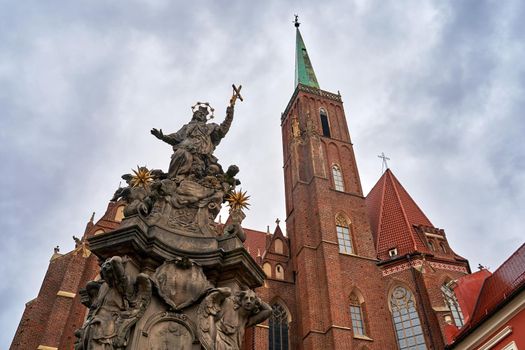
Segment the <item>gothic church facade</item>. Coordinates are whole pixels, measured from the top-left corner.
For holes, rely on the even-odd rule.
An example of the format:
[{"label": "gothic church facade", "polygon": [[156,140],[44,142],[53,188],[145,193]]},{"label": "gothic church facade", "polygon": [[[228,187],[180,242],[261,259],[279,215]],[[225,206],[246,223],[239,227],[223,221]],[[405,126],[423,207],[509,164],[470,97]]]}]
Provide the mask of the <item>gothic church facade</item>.
[{"label": "gothic church facade", "polygon": [[[281,116],[286,210],[286,237],[278,223],[273,234],[246,229],[247,238],[245,244],[251,255],[262,267],[268,278],[256,292],[273,307],[273,314],[269,321],[255,327],[246,333],[244,349],[303,349],[443,349],[445,345],[445,329],[449,323],[461,327],[464,320],[451,286],[452,282],[470,272],[468,261],[455,253],[449,244],[444,230],[434,226],[390,170],[386,170],[366,197],[363,193],[341,95],[322,90],[319,85],[299,29],[296,23],[296,69],[295,90]],[[82,325],[87,311],[77,291],[98,275],[98,261],[87,245],[87,238],[117,228],[122,217],[123,203],[110,202],[106,212],[98,222],[90,220],[82,238],[77,240],[75,249],[63,255],[55,251],[37,298],[28,302],[10,349],[38,349],[42,350],[73,349],[74,331]]]}]

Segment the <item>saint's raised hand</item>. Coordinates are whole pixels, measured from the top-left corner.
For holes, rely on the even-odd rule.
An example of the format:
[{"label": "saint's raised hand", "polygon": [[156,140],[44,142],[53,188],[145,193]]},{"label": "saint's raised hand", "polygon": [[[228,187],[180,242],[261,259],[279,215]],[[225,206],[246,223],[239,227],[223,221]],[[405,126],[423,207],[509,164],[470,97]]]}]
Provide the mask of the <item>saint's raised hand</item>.
[{"label": "saint's raised hand", "polygon": [[159,139],[163,139],[164,135],[163,134],[162,129],[158,129],[154,128],[151,130],[151,134],[152,134]]}]

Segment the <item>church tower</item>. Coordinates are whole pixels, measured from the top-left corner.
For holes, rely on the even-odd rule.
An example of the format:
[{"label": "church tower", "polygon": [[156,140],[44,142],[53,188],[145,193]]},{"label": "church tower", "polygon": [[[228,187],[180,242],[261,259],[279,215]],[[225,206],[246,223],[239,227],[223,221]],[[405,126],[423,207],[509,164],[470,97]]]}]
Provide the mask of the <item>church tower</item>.
[{"label": "church tower", "polygon": [[[348,349],[349,345],[360,340],[348,326],[352,324],[351,315],[347,310],[351,296],[362,300],[363,292],[381,288],[381,276],[376,265],[376,252],[350,135],[340,94],[321,90],[296,20],[296,47],[295,90],[282,116],[281,122],[283,142],[287,232],[291,243],[291,254],[296,274],[297,326],[298,338],[302,340],[301,349]],[[386,301],[376,300],[374,304],[368,305],[368,313],[379,315],[383,311],[375,309],[377,305],[386,305]],[[376,344],[381,343],[381,332],[377,332],[378,338]],[[362,340],[368,340],[366,336],[363,331]],[[366,327],[381,327],[377,324]]]}]

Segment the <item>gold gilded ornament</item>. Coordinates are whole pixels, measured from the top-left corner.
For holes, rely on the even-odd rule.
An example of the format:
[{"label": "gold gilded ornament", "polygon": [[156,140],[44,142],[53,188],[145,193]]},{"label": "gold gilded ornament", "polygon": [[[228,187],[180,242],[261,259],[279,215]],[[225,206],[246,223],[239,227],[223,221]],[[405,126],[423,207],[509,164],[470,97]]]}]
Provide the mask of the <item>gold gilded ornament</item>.
[{"label": "gold gilded ornament", "polygon": [[145,167],[141,167],[137,166],[137,170],[132,170],[134,174],[133,173],[132,177],[130,181],[130,186],[135,187],[141,186],[145,187],[150,183],[153,181],[153,177],[150,171]]},{"label": "gold gilded ornament", "polygon": [[232,211],[233,210],[238,210],[249,209],[248,206],[250,205],[248,201],[250,197],[246,195],[246,191],[244,192],[243,193],[241,189],[240,191],[233,191],[229,193],[226,199]]}]

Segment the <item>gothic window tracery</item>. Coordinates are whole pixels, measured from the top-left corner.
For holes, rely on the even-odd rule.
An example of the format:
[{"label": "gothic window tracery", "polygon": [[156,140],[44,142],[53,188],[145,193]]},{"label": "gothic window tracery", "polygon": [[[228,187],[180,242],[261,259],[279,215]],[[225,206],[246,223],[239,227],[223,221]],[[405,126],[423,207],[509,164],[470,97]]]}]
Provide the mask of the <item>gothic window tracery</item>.
[{"label": "gothic window tracery", "polygon": [[335,163],[332,167],[332,172],[335,190],[343,192],[344,190],[344,183],[341,170],[339,166],[336,164]]},{"label": "gothic window tracery", "polygon": [[406,288],[398,285],[393,291],[390,297],[390,304],[393,322],[394,323],[398,345],[400,350],[408,349],[423,350],[427,349],[425,341],[419,316],[416,307],[414,296],[411,291]]},{"label": "gothic window tracery", "polygon": [[339,249],[340,253],[352,254],[354,253],[352,241],[350,233],[350,225],[346,219],[339,214],[336,218],[336,230],[338,239]]},{"label": "gothic window tracery", "polygon": [[289,316],[285,308],[281,304],[277,303],[272,306],[272,314],[269,320],[269,350],[289,350]]},{"label": "gothic window tracery", "polygon": [[451,287],[452,281],[444,284],[441,288],[445,301],[451,312],[453,317],[454,323],[457,327],[461,328],[464,324],[464,319],[461,308],[457,300],[455,293]]},{"label": "gothic window tracery", "polygon": [[363,336],[366,334],[364,325],[364,321],[362,305],[355,292],[350,295],[350,314],[352,322],[352,327],[354,335]]}]

